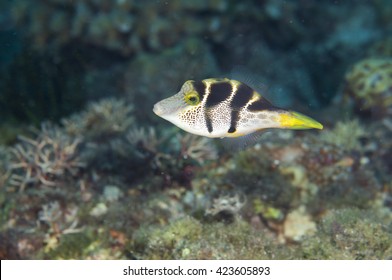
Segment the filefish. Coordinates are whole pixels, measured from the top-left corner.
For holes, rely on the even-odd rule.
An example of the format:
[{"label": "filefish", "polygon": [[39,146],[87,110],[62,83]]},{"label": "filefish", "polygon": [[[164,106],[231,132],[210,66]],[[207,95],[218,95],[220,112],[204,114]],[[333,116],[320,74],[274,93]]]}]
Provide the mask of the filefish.
[{"label": "filefish", "polygon": [[236,137],[244,136],[252,133],[262,131],[269,128],[294,129],[322,129],[323,125],[311,118],[300,113],[283,109],[273,105],[265,98],[248,85],[239,81],[225,78],[211,78],[200,81],[196,81],[190,80],[185,82],[178,93],[155,104],[153,110],[155,114],[172,123],[182,129],[190,133],[213,138]]}]

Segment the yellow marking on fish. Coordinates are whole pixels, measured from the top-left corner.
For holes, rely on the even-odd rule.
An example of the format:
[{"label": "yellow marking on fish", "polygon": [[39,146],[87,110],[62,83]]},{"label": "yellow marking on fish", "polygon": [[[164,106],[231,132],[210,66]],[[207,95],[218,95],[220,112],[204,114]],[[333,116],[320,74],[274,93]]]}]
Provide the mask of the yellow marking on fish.
[{"label": "yellow marking on fish", "polygon": [[323,129],[323,125],[320,123],[309,117],[299,113],[298,112],[290,111],[291,112],[281,114],[277,117],[278,121],[281,125],[281,126],[285,128],[296,129],[308,129],[312,128],[317,129]]}]

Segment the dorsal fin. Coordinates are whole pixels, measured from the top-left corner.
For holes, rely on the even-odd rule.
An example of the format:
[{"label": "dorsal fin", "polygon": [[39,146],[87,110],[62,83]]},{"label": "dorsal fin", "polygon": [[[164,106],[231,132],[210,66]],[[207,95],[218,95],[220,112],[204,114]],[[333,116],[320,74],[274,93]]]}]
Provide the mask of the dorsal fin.
[{"label": "dorsal fin", "polygon": [[232,70],[230,74],[231,79],[237,80],[246,84],[252,88],[257,92],[265,99],[275,106],[284,108],[288,105],[284,97],[283,99],[282,94],[279,94],[279,88],[274,89],[268,86],[264,78],[256,75],[249,71],[245,66],[239,65],[240,66],[235,66]]}]

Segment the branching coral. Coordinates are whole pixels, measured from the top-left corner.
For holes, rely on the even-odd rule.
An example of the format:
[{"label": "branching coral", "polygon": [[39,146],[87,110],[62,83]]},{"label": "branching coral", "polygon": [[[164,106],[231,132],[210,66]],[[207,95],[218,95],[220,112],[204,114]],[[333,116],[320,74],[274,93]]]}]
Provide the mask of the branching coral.
[{"label": "branching coral", "polygon": [[78,211],[78,207],[74,206],[66,209],[62,209],[58,201],[56,201],[51,203],[43,205],[42,209],[39,213],[39,218],[38,222],[46,223],[49,227],[45,239],[46,246],[44,251],[49,251],[54,249],[58,245],[59,239],[62,235],[80,232],[83,229],[77,228],[78,222],[77,215]]},{"label": "branching coral", "polygon": [[84,167],[84,163],[80,160],[78,152],[78,146],[81,142],[81,138],[71,138],[58,128],[47,124],[43,124],[41,130],[35,138],[20,137],[20,141],[12,150],[13,156],[10,167],[11,173],[10,184],[19,188],[19,191],[22,191],[29,185],[52,187],[56,185],[59,181],[66,180],[67,177],[76,175],[79,170]]},{"label": "branching coral", "polygon": [[67,133],[74,136],[83,135],[88,140],[93,140],[99,142],[108,138],[119,135],[127,130],[132,125],[134,120],[131,114],[133,110],[133,106],[127,103],[123,100],[112,98],[108,98],[97,102],[91,103],[85,111],[79,114],[76,114],[63,120],[63,124]]},{"label": "branching coral", "polygon": [[[190,186],[191,182],[196,170],[209,163],[209,161],[217,159],[217,151],[210,139],[204,138],[189,134],[176,134],[170,131],[165,132],[161,131],[157,131],[154,127],[140,128],[135,127],[128,132],[126,136],[128,143],[128,156],[133,155],[133,160],[128,165],[132,171],[139,175],[142,174],[154,174],[154,176],[147,176],[146,184],[155,186],[160,185],[163,187],[179,184],[183,186]],[[153,180],[159,180],[159,183]]]},{"label": "branching coral", "polygon": [[56,235],[72,233],[80,231],[76,229],[78,222],[77,216],[78,208],[75,206],[65,210],[61,209],[59,202],[56,201],[51,203],[43,205],[42,209],[39,213],[39,221],[45,223],[49,225],[49,232]]},{"label": "branching coral", "polygon": [[191,134],[188,133],[184,135],[178,135],[177,138],[180,144],[180,155],[185,159],[190,158],[196,161],[201,164],[208,160],[213,160],[217,159],[217,152],[215,148],[212,144],[209,139]]},{"label": "branching coral", "polygon": [[146,157],[146,153],[152,154],[158,154],[158,147],[160,143],[164,140],[158,138],[156,130],[152,127],[144,128],[145,127],[137,128],[133,128],[127,133],[126,138],[130,144],[138,148],[136,152],[140,157]]},{"label": "branching coral", "polygon": [[217,159],[217,151],[209,139],[190,134],[178,134],[170,140],[169,134],[167,137],[159,136],[153,127],[147,128],[134,128],[129,131],[126,137],[129,143],[134,147],[138,156],[142,158],[153,158],[159,167],[162,163],[161,160],[171,160],[178,161],[177,165],[181,166],[180,162],[183,161],[192,160],[201,165],[206,161]]}]

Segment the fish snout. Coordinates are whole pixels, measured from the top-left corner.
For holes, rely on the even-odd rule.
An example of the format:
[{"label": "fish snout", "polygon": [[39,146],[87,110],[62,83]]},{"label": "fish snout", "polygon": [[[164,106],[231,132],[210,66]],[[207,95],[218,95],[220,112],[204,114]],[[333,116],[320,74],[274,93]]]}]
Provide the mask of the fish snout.
[{"label": "fish snout", "polygon": [[153,108],[153,111],[156,115],[161,116],[163,113],[163,109],[161,104],[159,103],[161,102],[159,102],[155,104]]}]

